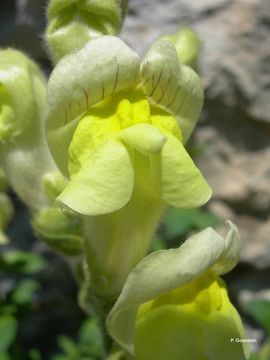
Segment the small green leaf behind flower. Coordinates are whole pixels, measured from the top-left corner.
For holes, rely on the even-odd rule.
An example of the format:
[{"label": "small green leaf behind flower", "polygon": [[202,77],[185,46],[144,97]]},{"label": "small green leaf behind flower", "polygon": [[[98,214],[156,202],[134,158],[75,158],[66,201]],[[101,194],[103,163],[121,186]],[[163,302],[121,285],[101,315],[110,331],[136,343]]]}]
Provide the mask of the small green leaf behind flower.
[{"label": "small green leaf behind flower", "polygon": [[15,339],[17,332],[17,328],[18,326],[16,318],[10,315],[1,315],[0,318],[0,359],[5,359],[5,355],[8,360],[8,358],[7,351],[12,344]]},{"label": "small green leaf behind flower", "polygon": [[258,352],[251,354],[250,360],[269,360],[270,358],[270,300],[257,300],[253,300],[243,304],[243,310],[248,314],[255,319],[258,324],[262,327],[265,332],[267,336],[266,340],[264,342]]},{"label": "small green leaf behind flower", "polygon": [[104,358],[103,351],[102,334],[96,319],[92,318],[91,319],[87,319],[83,322],[78,335],[78,339],[76,342],[72,339],[66,336],[61,336],[57,339],[62,352],[53,356],[51,360],[103,360]]},{"label": "small green leaf behind flower", "polygon": [[171,239],[178,237],[182,237],[192,231],[200,231],[209,226],[214,228],[218,223],[218,219],[214,215],[210,213],[205,210],[197,209],[180,209],[170,208],[166,213],[164,219],[164,234],[166,238]]},{"label": "small green leaf behind flower", "polygon": [[24,251],[14,250],[10,250],[4,252],[0,254],[0,266],[4,271],[11,272],[18,272],[28,274],[37,273],[43,270],[46,266],[46,262],[42,256],[35,253],[28,252]]},{"label": "small green leaf behind flower", "polygon": [[257,321],[263,328],[268,336],[270,336],[270,301],[268,300],[253,300],[249,302],[248,302],[243,305],[243,309]]},{"label": "small green leaf behind flower", "polygon": [[33,296],[36,292],[36,291],[40,289],[40,283],[37,281],[33,279],[27,279],[27,278],[22,280],[17,284],[15,289],[14,290],[11,295],[11,302],[19,306],[26,305],[30,303],[31,303]]}]

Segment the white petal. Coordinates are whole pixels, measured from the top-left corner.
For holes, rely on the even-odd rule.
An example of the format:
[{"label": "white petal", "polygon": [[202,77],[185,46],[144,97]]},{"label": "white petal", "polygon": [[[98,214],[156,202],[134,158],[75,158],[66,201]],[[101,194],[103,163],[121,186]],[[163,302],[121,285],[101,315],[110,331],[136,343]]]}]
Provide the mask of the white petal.
[{"label": "white petal", "polygon": [[188,66],[180,64],[176,50],[172,42],[167,40],[160,40],[155,42],[146,55],[141,67],[142,86],[146,95],[157,105],[170,112],[177,119],[183,135],[184,142],[187,141],[199,117],[203,102],[203,92],[200,79],[193,69]]},{"label": "white petal", "polygon": [[239,233],[237,228],[232,222],[228,220],[227,222],[230,227],[230,229],[225,239],[225,248],[213,269],[215,271],[219,274],[223,274],[228,272],[232,270],[237,264],[239,260],[240,256],[240,238]]}]

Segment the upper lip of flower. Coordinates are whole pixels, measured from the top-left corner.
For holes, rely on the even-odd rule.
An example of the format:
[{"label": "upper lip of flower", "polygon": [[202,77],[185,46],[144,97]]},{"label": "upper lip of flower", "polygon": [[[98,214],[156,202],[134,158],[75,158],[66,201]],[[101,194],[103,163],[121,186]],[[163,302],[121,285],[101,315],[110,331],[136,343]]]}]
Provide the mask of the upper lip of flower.
[{"label": "upper lip of flower", "polygon": [[[87,43],[84,48],[73,54],[65,56],[57,65],[49,79],[47,91],[47,102],[45,118],[47,125],[47,136],[52,152],[57,164],[66,176],[68,175],[67,166],[67,152],[68,142],[63,142],[63,136],[71,138],[80,117],[88,108],[114,93],[124,90],[133,89],[140,83],[145,94],[153,103],[169,112],[178,120],[185,143],[189,137],[200,114],[203,101],[203,92],[200,80],[196,73],[190,68],[180,64],[177,53],[172,42],[165,40],[156,41],[150,49],[141,63],[137,54],[118,38],[113,36],[103,36],[94,39]],[[52,146],[61,141],[61,151]]]}]

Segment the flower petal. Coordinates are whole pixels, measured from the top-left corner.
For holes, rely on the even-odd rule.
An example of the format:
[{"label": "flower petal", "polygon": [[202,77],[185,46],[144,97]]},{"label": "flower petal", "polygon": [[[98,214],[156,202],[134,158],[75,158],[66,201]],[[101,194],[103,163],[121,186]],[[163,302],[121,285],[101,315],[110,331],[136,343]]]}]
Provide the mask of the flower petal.
[{"label": "flower petal", "polygon": [[129,154],[124,145],[119,142],[111,141],[96,150],[85,163],[79,173],[75,176],[64,190],[58,197],[57,200],[80,214],[91,216],[105,214],[118,210],[127,204],[131,197],[133,191],[134,175],[131,160]]},{"label": "flower petal", "polygon": [[179,123],[185,143],[187,141],[199,117],[203,103],[203,92],[200,79],[193,69],[188,66],[180,64],[176,50],[172,42],[167,40],[160,40],[155,42],[148,52],[142,64],[141,68],[142,86],[146,95],[157,105],[168,111],[175,116]]},{"label": "flower petal", "polygon": [[168,139],[163,148],[161,153],[161,157],[152,157],[150,163],[152,175],[152,184],[155,189],[168,204],[177,208],[194,208],[202,205],[208,201],[212,193],[211,189],[202,175],[188,154],[183,145],[179,140],[172,136],[168,136]]},{"label": "flower petal", "polygon": [[208,228],[203,231],[193,236],[177,249],[173,249],[155,252],[145,258],[132,270],[127,279],[119,297],[108,317],[107,326],[110,333],[116,341],[132,354],[134,354],[134,348],[133,344],[134,338],[136,313],[139,305],[167,292],[178,288],[198,277],[213,266],[221,254],[224,248],[224,239],[216,232],[212,228]]},{"label": "flower petal", "polygon": [[103,36],[92,40],[86,44],[84,48],[75,53],[64,57],[57,65],[52,73],[48,83],[46,112],[47,132],[48,142],[52,153],[59,168],[67,175],[68,151],[68,144],[74,132],[80,116],[92,105],[102,100],[112,94],[116,92],[131,88],[136,85],[139,68],[139,58],[123,41],[116,37],[110,36]]},{"label": "flower petal", "polygon": [[166,141],[166,136],[161,133],[159,129],[151,125],[147,124],[138,124],[127,128],[121,131],[120,135],[120,139],[133,148],[138,151],[145,155],[152,155],[156,154],[161,151],[163,146]]},{"label": "flower petal", "polygon": [[22,134],[30,124],[32,126],[41,121],[41,115],[44,111],[45,99],[45,79],[36,64],[22,53],[16,50],[10,49],[0,50],[0,141],[8,141]]},{"label": "flower petal", "polygon": [[228,272],[232,270],[237,264],[239,260],[240,256],[240,238],[239,233],[237,228],[232,222],[228,220],[227,222],[230,227],[230,229],[225,239],[225,248],[213,270],[217,272],[219,274],[223,274]]}]

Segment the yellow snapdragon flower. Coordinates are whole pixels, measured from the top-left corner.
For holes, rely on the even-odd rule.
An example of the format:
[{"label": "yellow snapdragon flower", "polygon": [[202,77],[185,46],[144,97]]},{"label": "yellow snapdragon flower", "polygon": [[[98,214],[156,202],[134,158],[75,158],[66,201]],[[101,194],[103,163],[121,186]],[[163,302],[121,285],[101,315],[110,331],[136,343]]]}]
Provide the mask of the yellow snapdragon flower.
[{"label": "yellow snapdragon flower", "polygon": [[225,284],[219,275],[230,271],[236,264],[239,258],[239,236],[234,224],[230,223],[231,228],[225,239],[213,230],[209,228],[190,238],[177,249],[173,249],[156,252],[143,259],[130,273],[125,283],[122,291],[108,318],[107,323],[110,333],[119,344],[138,360],[162,360],[166,359],[175,360],[244,360],[248,358],[249,350],[246,345],[236,340],[244,337],[243,325],[237,311],[231,303],[228,296]]},{"label": "yellow snapdragon flower", "polygon": [[[117,296],[128,273],[146,253],[153,233],[163,212],[169,205],[181,208],[192,208],[204,204],[211,196],[211,189],[183,146],[188,139],[198,119],[203,101],[203,92],[199,77],[191,67],[180,64],[177,52],[171,41],[160,40],[153,44],[143,60],[120,39],[112,36],[103,36],[92,40],[82,49],[65,57],[57,64],[48,82],[46,112],[45,116],[48,143],[52,154],[59,168],[69,181],[57,200],[62,206],[85,217],[85,228],[87,235],[87,250],[89,266],[95,269],[91,279],[100,296]],[[119,257],[121,257],[121,269],[119,265]]]}]

